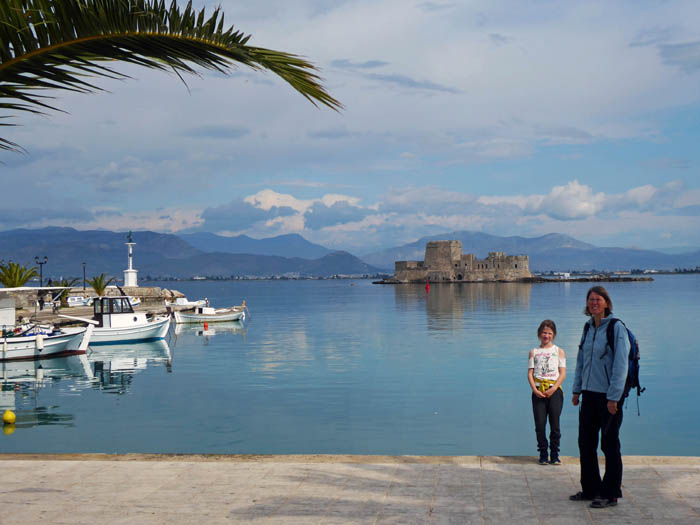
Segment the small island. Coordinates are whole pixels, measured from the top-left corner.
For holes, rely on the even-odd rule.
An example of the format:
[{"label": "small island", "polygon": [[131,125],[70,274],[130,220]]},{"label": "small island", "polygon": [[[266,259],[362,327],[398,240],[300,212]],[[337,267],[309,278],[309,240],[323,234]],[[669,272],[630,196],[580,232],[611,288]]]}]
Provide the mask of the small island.
[{"label": "small island", "polygon": [[533,275],[529,270],[529,255],[508,255],[504,252],[490,252],[485,259],[479,259],[473,254],[463,254],[461,242],[456,240],[439,240],[426,243],[425,256],[424,261],[396,261],[394,276],[380,281],[375,284],[445,283],[511,282],[532,283],[555,282],[607,282],[652,281],[652,277],[623,277],[616,275],[601,274],[577,277],[572,277],[568,274],[558,275],[554,278],[548,278]]}]

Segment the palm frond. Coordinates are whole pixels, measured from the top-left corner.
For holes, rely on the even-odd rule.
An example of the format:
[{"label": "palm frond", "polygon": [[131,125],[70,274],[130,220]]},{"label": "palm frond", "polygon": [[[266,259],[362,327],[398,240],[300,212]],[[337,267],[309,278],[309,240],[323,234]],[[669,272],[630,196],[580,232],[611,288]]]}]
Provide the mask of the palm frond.
[{"label": "palm frond", "polygon": [[[111,62],[118,61],[160,70],[173,70],[178,73],[196,74],[198,68],[229,74],[236,65],[242,64],[256,70],[268,70],[283,79],[314,105],[323,105],[337,111],[343,106],[324,89],[316,67],[302,57],[293,54],[246,45],[250,36],[224,26],[224,16],[220,8],[215,8],[210,17],[193,9],[191,0],[181,9],[175,0],[167,8],[164,0],[0,0],[0,110],[39,113],[58,109],[53,104],[53,97],[45,94],[47,90],[57,89],[85,93],[102,90],[88,79],[94,77],[129,78],[111,67]],[[19,146],[0,137],[0,149],[19,150]]]},{"label": "palm frond", "polygon": [[28,281],[35,276],[39,275],[36,268],[29,265],[23,265],[10,261],[6,264],[0,264],[0,281],[6,288],[17,287],[21,287]]}]

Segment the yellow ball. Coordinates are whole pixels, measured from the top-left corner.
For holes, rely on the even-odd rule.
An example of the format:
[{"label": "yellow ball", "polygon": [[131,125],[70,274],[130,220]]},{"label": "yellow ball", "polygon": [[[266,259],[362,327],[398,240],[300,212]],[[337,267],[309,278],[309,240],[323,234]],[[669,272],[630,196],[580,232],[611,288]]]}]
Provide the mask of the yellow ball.
[{"label": "yellow ball", "polygon": [[16,416],[15,413],[8,409],[4,412],[2,419],[5,425],[6,424],[14,424],[16,420]]},{"label": "yellow ball", "polygon": [[3,425],[3,433],[6,435],[11,435],[15,430],[15,425],[13,424],[7,424]]}]

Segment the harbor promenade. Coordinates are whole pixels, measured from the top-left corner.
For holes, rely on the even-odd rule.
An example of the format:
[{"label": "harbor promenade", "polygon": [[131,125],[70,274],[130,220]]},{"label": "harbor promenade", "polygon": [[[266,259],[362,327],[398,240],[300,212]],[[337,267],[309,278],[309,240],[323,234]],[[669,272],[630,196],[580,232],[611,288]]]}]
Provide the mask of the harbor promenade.
[{"label": "harbor promenade", "polygon": [[593,509],[585,502],[570,502],[567,497],[578,490],[578,458],[565,457],[561,466],[538,466],[534,457],[330,456],[237,456],[201,455],[0,454],[3,481],[0,490],[0,523],[140,524],[207,523],[330,524],[361,523],[427,524],[498,523],[539,524],[618,523],[655,523],[700,524],[700,457],[624,457],[623,497],[616,508]]}]

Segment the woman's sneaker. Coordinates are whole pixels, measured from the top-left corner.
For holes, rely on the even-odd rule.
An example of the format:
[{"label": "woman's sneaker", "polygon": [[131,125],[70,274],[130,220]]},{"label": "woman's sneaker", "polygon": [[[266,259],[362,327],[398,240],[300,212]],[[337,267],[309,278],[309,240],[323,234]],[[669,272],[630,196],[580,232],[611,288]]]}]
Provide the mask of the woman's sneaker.
[{"label": "woman's sneaker", "polygon": [[604,508],[617,505],[617,498],[598,498],[593,500],[590,506],[593,508]]},{"label": "woman's sneaker", "polygon": [[539,463],[541,465],[546,465],[550,462],[548,462],[548,458],[546,452],[540,454]]},{"label": "woman's sneaker", "polygon": [[560,459],[558,455],[553,453],[549,461],[550,466],[551,465],[560,465],[562,464]]}]

